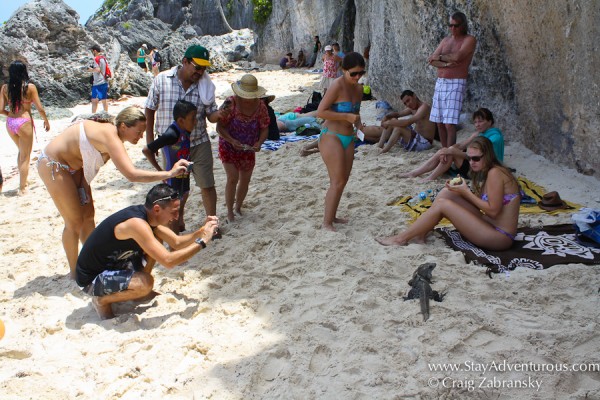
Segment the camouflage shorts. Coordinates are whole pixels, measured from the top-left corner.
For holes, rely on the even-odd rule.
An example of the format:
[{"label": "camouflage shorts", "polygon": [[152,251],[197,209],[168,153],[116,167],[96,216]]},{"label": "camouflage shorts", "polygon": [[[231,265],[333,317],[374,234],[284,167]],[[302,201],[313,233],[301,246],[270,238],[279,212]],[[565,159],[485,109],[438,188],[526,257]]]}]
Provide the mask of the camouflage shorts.
[{"label": "camouflage shorts", "polygon": [[110,270],[105,271],[97,276],[92,282],[83,289],[83,291],[91,296],[103,296],[122,291],[127,289],[132,277],[135,272],[134,269],[128,269],[112,271]]}]

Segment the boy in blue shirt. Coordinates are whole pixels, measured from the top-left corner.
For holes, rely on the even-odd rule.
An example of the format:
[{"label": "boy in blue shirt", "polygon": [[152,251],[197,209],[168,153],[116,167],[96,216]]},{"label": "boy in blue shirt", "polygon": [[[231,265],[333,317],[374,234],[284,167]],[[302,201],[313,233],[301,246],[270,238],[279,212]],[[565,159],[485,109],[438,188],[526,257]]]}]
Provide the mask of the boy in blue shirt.
[{"label": "boy in blue shirt", "polygon": [[[174,121],[165,131],[165,132],[152,142],[145,146],[142,152],[154,167],[159,171],[163,170],[156,160],[155,154],[161,149],[165,160],[165,169],[169,170],[178,160],[182,159],[189,160],[190,156],[190,133],[195,127],[197,120],[197,107],[191,102],[184,100],[178,100],[173,109],[173,115]],[[190,168],[188,168],[188,173],[169,179],[165,182],[174,189],[178,191],[181,197],[180,201],[179,220],[171,224],[170,227],[176,234],[185,230],[184,215],[184,207],[189,195],[190,187]]]}]

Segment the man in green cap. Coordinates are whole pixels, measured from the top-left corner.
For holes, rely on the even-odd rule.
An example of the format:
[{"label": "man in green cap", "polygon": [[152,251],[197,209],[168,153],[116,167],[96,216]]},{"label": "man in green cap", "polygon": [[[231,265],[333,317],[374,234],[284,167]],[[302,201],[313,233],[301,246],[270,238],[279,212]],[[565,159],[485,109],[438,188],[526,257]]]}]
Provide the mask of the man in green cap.
[{"label": "man in green cap", "polygon": [[197,115],[197,123],[190,136],[190,161],[194,162],[192,172],[197,186],[201,189],[202,201],[207,216],[215,216],[217,200],[213,170],[213,158],[210,140],[207,131],[206,119],[212,123],[216,123],[221,117],[221,113],[215,101],[215,87],[205,69],[210,66],[209,50],[199,45],[193,45],[188,47],[182,59],[182,64],[161,73],[154,78],[145,105],[145,112],[147,119],[146,137],[147,143],[151,143],[155,138],[155,133],[163,133],[171,125],[173,107],[178,100],[186,100],[194,104],[198,108]]}]

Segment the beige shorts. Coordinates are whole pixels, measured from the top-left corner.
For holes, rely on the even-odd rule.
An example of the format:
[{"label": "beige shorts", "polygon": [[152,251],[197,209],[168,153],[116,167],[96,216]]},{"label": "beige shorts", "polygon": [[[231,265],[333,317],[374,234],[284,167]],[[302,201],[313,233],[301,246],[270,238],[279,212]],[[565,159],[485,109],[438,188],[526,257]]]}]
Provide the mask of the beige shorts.
[{"label": "beige shorts", "polygon": [[199,144],[190,148],[190,161],[194,161],[192,172],[196,185],[197,186],[204,189],[214,187],[215,183],[213,169],[213,157],[211,143],[208,141]]}]

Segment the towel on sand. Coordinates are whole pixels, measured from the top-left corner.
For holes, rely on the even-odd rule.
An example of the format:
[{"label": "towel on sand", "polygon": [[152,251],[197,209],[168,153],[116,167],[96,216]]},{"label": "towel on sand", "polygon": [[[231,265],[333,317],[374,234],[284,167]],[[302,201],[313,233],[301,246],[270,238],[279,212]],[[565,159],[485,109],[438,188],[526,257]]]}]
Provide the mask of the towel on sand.
[{"label": "towel on sand", "polygon": [[[569,208],[563,209],[558,209],[551,211],[547,211],[539,207],[537,204],[546,192],[544,188],[520,176],[517,180],[525,195],[521,201],[520,214],[532,214],[541,213],[546,214],[571,213],[581,208],[582,205],[566,201]],[[412,196],[403,195],[398,197],[387,203],[387,205],[396,206],[400,206],[402,210],[410,214],[409,224],[412,224],[418,217],[429,209],[432,203],[431,199],[427,197],[424,201],[411,202]],[[443,219],[439,225],[443,226],[450,225],[449,220]]]},{"label": "towel on sand", "polygon": [[533,269],[545,269],[558,264],[580,263],[585,264],[600,264],[600,249],[584,246],[578,243],[576,239],[574,226],[570,224],[561,224],[557,225],[548,225],[536,228],[519,228],[513,246],[507,251],[493,251],[481,249],[462,237],[458,231],[445,227],[434,230],[441,233],[446,243],[454,249],[463,252],[466,262],[472,261],[488,267],[491,272],[502,272],[513,270],[518,267],[525,267]]}]

